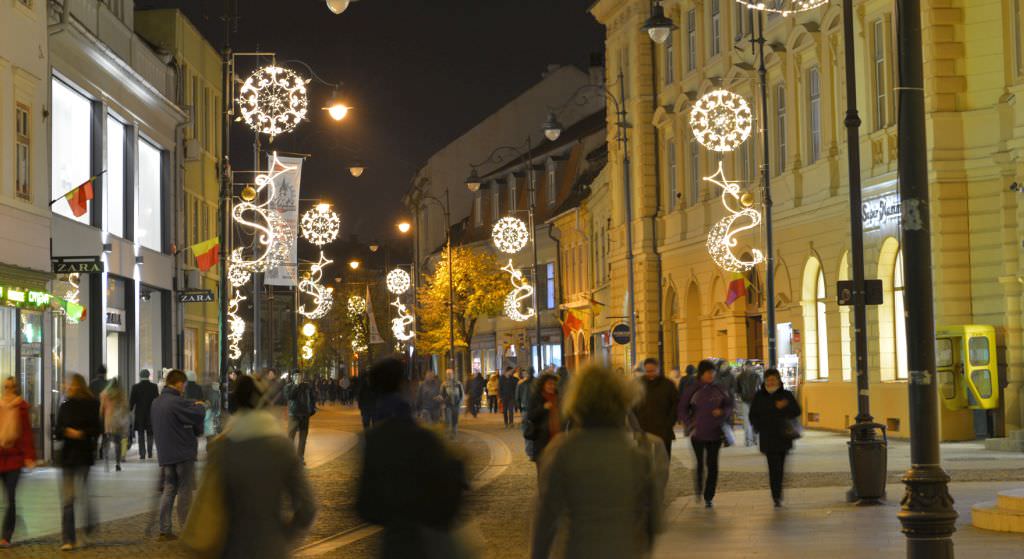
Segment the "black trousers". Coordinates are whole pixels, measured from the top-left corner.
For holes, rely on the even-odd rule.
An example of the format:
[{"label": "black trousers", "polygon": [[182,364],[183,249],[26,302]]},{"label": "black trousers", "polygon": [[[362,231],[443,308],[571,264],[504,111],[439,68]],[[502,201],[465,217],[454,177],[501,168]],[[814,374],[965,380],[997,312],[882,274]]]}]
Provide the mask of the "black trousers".
[{"label": "black trousers", "polygon": [[515,408],[515,404],[512,402],[508,402],[502,401],[503,414],[504,420],[504,424],[507,426],[514,424]]},{"label": "black trousers", "polygon": [[489,409],[491,413],[496,413],[498,410],[498,400],[496,395],[488,395],[488,401]]},{"label": "black trousers", "polygon": [[297,434],[298,436],[298,445],[297,452],[300,459],[304,464],[304,456],[307,440],[309,428],[309,416],[289,416],[289,427],[288,436],[294,446]]},{"label": "black trousers", "polygon": [[698,495],[702,494],[705,501],[709,502],[713,500],[715,496],[719,470],[719,453],[723,442],[722,440],[706,442],[690,439],[695,453],[697,464],[695,476],[695,490]]},{"label": "black trousers", "polygon": [[769,479],[772,498],[776,501],[781,501],[782,497],[784,470],[784,466],[787,452],[773,452],[765,454],[767,461],[769,473]]},{"label": "black trousers", "polygon": [[153,447],[154,443],[152,426],[145,428],[137,428],[136,431],[139,455],[140,459],[153,458]]},{"label": "black trousers", "polygon": [[6,495],[6,510],[3,518],[2,535],[1,539],[11,541],[14,532],[16,521],[16,490],[22,470],[18,469],[7,472],[0,473]]}]

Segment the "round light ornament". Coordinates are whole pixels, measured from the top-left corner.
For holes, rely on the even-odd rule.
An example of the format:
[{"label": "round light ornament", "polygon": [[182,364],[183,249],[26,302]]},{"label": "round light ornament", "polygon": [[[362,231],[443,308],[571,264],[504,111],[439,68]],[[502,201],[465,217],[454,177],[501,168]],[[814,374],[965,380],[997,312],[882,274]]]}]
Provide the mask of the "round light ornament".
[{"label": "round light ornament", "polygon": [[520,219],[508,216],[500,219],[495,224],[492,230],[492,239],[495,246],[498,250],[510,254],[517,253],[525,247],[529,240],[529,232],[525,223]]},{"label": "round light ornament", "polygon": [[399,295],[405,293],[411,287],[411,278],[408,272],[400,268],[395,268],[388,273],[386,277],[386,284],[388,289],[392,294]]},{"label": "round light ornament", "polygon": [[256,70],[245,81],[240,89],[238,102],[241,120],[256,132],[268,135],[272,141],[275,136],[292,131],[306,116],[308,105],[306,86],[308,81],[293,71],[279,66],[271,65]]},{"label": "round light ornament", "polygon": [[751,133],[753,117],[750,106],[742,96],[724,89],[718,89],[707,93],[696,102],[690,114],[690,126],[696,140],[709,150],[717,152],[731,152],[748,139]]},{"label": "round light ornament", "polygon": [[736,2],[750,9],[761,11],[776,13],[784,17],[794,14],[814,9],[827,4],[830,0],[736,0]]},{"label": "round light ornament", "polygon": [[246,185],[243,189],[240,195],[243,201],[252,202],[257,197],[257,192],[255,188],[251,185]]},{"label": "round light ornament", "polygon": [[300,223],[301,233],[306,240],[317,246],[323,246],[334,241],[338,236],[340,229],[340,217],[331,209],[329,204],[320,203],[303,214]]},{"label": "round light ornament", "polygon": [[352,295],[347,302],[347,308],[350,315],[356,315],[365,313],[367,308],[366,301],[362,296]]},{"label": "round light ornament", "polygon": [[228,280],[232,286],[239,287],[248,283],[251,278],[251,273],[241,265],[236,262],[242,259],[241,253],[241,249],[236,249],[232,252],[231,261],[228,267]]}]

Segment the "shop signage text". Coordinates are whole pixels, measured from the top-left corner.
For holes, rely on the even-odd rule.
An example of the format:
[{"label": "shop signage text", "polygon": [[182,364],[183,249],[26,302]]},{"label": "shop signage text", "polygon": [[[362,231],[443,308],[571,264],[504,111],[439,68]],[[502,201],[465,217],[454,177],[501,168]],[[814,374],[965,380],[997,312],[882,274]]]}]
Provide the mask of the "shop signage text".
[{"label": "shop signage text", "polygon": [[632,334],[629,325],[623,323],[619,323],[613,327],[611,334],[612,338],[617,344],[624,345],[629,344],[632,339]]},{"label": "shop signage text", "polygon": [[90,258],[69,259],[61,258],[55,258],[51,260],[53,273],[61,274],[82,273],[102,273],[106,270],[104,264],[99,257],[94,257]]},{"label": "shop signage text", "polygon": [[8,305],[24,308],[38,309],[46,307],[50,305],[52,296],[48,293],[3,286],[0,286],[0,301]]},{"label": "shop signage text", "polygon": [[126,332],[125,317],[125,313],[123,310],[115,309],[107,309],[105,315],[105,323],[109,330],[113,331],[122,332]]},{"label": "shop signage text", "polygon": [[893,225],[897,226],[900,222],[901,212],[901,208],[900,197],[898,193],[890,193],[882,196],[867,199],[862,202],[862,216],[863,228],[864,232],[877,230],[887,226]]},{"label": "shop signage text", "polygon": [[189,291],[184,291],[178,292],[178,303],[201,303],[214,302],[215,298],[211,290],[191,290]]}]

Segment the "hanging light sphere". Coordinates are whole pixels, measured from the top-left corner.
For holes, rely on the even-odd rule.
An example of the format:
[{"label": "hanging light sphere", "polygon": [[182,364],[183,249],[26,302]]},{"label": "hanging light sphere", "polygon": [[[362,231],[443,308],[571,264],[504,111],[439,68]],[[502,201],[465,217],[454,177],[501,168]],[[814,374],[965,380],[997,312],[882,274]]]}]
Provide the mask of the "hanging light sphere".
[{"label": "hanging light sphere", "polygon": [[388,290],[395,295],[399,295],[408,291],[411,285],[411,279],[409,273],[400,268],[395,268],[388,273],[386,277],[386,282]]},{"label": "hanging light sphere", "polygon": [[742,206],[748,208],[754,205],[754,198],[752,194],[748,192],[743,192],[740,196],[739,200]]},{"label": "hanging light sphere", "polygon": [[492,229],[492,239],[497,249],[506,253],[513,254],[524,248],[529,240],[529,233],[526,224],[520,219],[509,216],[499,219]]},{"label": "hanging light sphere", "polygon": [[350,0],[326,0],[326,3],[329,10],[336,15],[340,15],[342,13],[348,8],[350,4]]},{"label": "hanging light sphere", "polygon": [[340,217],[332,211],[329,204],[321,203],[302,214],[300,226],[303,237],[314,245],[323,246],[335,240],[340,232]]},{"label": "hanging light sphere", "polygon": [[303,325],[302,330],[302,334],[307,337],[311,337],[315,335],[317,331],[316,325],[311,322],[308,322]]},{"label": "hanging light sphere", "polygon": [[243,189],[241,193],[241,199],[247,202],[252,202],[257,197],[257,192],[255,188],[251,185],[246,185]]},{"label": "hanging light sphere", "polygon": [[736,0],[737,3],[745,6],[750,9],[776,13],[784,17],[797,13],[811,10],[827,4],[830,0]]},{"label": "hanging light sphere", "polygon": [[354,295],[347,300],[347,308],[350,315],[355,315],[365,313],[367,308],[366,301],[362,296]]},{"label": "hanging light sphere", "polygon": [[724,89],[718,89],[707,93],[696,102],[690,114],[690,125],[695,139],[707,149],[717,152],[731,152],[748,139],[751,133],[753,116],[749,105],[743,97]]},{"label": "hanging light sphere", "polygon": [[240,89],[238,101],[241,119],[256,132],[269,135],[272,139],[277,135],[290,132],[306,117],[308,102],[306,88],[307,81],[291,70],[272,65],[258,69],[247,78]]}]

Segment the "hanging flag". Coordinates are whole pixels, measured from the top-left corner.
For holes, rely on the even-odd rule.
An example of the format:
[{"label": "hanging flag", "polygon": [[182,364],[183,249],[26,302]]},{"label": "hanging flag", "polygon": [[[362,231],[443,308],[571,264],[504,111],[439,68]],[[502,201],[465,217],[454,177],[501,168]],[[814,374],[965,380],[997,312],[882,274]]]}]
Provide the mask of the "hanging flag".
[{"label": "hanging flag", "polygon": [[64,198],[68,203],[72,212],[75,217],[80,217],[88,211],[88,201],[94,199],[93,182],[98,176],[94,176],[74,189],[65,194]]},{"label": "hanging flag", "polygon": [[210,239],[196,244],[190,247],[196,259],[196,264],[200,271],[205,273],[219,262],[219,237],[214,237]]},{"label": "hanging flag", "polygon": [[745,277],[740,273],[734,273],[734,278],[728,285],[728,290],[725,305],[730,306],[736,300],[747,295],[746,285],[747,281]]},{"label": "hanging flag", "polygon": [[62,299],[57,299],[58,303],[69,319],[73,322],[79,322],[86,317],[86,310],[82,305]]},{"label": "hanging flag", "polygon": [[[277,213],[289,227],[292,234],[287,244],[287,250],[282,263],[266,272],[264,278],[264,285],[297,286],[297,236],[299,221],[298,213],[303,159],[295,157],[288,157],[277,155],[277,164],[272,171],[279,171],[292,168],[275,176],[275,184],[276,193],[274,199],[269,202],[268,209]],[[272,154],[268,159],[268,166],[276,164]]]},{"label": "hanging flag", "polygon": [[574,332],[579,331],[583,329],[583,322],[571,311],[567,311],[566,319],[562,323],[562,329],[565,336],[569,336]]},{"label": "hanging flag", "polygon": [[373,311],[371,293],[367,284],[365,297],[366,303],[367,314],[369,325],[369,344],[375,344],[384,343],[384,342],[377,328]]}]

